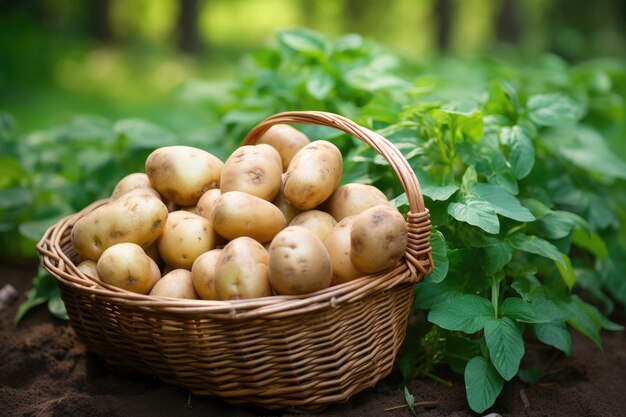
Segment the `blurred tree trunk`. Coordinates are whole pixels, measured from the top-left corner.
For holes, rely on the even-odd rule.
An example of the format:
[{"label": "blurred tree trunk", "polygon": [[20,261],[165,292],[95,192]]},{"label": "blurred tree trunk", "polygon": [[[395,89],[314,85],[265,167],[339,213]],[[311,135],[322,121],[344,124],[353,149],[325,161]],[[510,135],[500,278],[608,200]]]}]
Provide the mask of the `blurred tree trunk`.
[{"label": "blurred tree trunk", "polygon": [[437,0],[435,7],[435,13],[438,24],[437,42],[439,51],[444,52],[449,49],[451,36],[452,24],[452,15],[453,9],[451,0]]},{"label": "blurred tree trunk", "polygon": [[521,38],[522,26],[522,22],[519,17],[519,13],[520,11],[516,0],[503,0],[497,19],[497,35],[498,41],[513,44],[518,44]]},{"label": "blurred tree trunk", "polygon": [[93,0],[88,2],[87,8],[88,10],[88,30],[94,39],[101,43],[110,43],[113,39],[110,23],[110,0]]},{"label": "blurred tree trunk", "polygon": [[199,47],[199,41],[197,27],[198,0],[180,0],[179,4],[178,31],[178,47],[180,51],[192,54],[197,52]]}]

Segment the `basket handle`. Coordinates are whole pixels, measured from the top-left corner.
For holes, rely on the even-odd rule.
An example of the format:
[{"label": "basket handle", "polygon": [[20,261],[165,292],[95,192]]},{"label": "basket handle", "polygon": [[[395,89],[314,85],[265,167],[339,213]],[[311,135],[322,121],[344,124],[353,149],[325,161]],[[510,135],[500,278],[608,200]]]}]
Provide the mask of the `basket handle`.
[{"label": "basket handle", "polygon": [[432,272],[434,265],[432,258],[429,238],[431,227],[428,210],[425,206],[419,182],[405,157],[390,141],[378,134],[357,124],[348,118],[330,112],[314,111],[291,111],[276,114],[267,118],[252,129],[243,141],[241,145],[254,145],[259,138],[272,126],[278,124],[311,124],[335,128],[353,136],[368,144],[387,160],[396,174],[405,190],[410,209],[407,216],[408,232],[408,242],[406,256],[410,264],[415,268],[424,276]]}]

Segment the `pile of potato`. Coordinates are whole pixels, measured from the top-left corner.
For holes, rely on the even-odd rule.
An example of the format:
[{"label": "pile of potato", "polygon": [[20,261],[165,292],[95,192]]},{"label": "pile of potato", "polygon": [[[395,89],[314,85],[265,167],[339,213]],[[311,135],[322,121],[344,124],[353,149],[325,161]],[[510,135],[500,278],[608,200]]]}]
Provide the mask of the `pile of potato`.
[{"label": "pile of potato", "polygon": [[137,293],[173,298],[224,300],[255,298],[274,294],[293,295],[309,293],[394,267],[404,255],[407,243],[407,225],[400,213],[390,205],[384,194],[371,185],[349,184],[338,187],[343,171],[342,155],[334,144],[321,140],[311,142],[304,134],[288,125],[275,125],[260,138],[258,146],[241,146],[224,163],[206,151],[186,146],[170,146],[157,149],[146,160],[146,173],[132,173],[120,181],[113,192],[111,201],[78,220],[72,230],[71,239],[80,259],[79,270],[106,283]]}]

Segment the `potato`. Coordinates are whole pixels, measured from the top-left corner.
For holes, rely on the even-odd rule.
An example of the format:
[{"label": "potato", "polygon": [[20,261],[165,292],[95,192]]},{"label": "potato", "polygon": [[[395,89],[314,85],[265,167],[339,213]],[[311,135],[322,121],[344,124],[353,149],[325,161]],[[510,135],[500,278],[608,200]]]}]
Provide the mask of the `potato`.
[{"label": "potato", "polygon": [[157,246],[160,254],[165,263],[171,267],[177,268],[181,268],[190,270],[193,263],[201,254],[215,248],[217,239],[216,234],[212,226],[211,221],[195,214],[184,211],[175,211],[169,214],[163,231],[157,242]]},{"label": "potato", "polygon": [[315,233],[322,242],[326,239],[327,236],[337,223],[331,215],[325,212],[317,210],[309,210],[297,215],[289,224],[289,226],[301,226],[314,233]]},{"label": "potato", "polygon": [[143,294],[148,294],[161,277],[159,269],[155,262],[146,254],[141,247],[133,243],[120,243],[112,246],[104,251],[97,264],[97,270],[100,280],[111,285],[133,292]]},{"label": "potato", "polygon": [[147,175],[143,173],[131,173],[120,180],[115,187],[110,197],[115,200],[116,199],[132,190],[144,188],[151,188],[151,184],[149,179]]},{"label": "potato", "polygon": [[99,279],[99,277],[97,271],[97,264],[95,261],[91,260],[85,260],[78,265],[77,268],[79,270],[84,274],[90,277],[94,278]]},{"label": "potato", "polygon": [[162,277],[153,287],[149,295],[154,296],[187,299],[200,299],[193,286],[191,272],[185,269],[175,269]]},{"label": "potato", "polygon": [[281,158],[283,171],[287,170],[291,161],[296,153],[310,142],[306,135],[289,125],[279,124],[273,126],[262,135],[257,142],[260,144],[268,144],[277,150]]},{"label": "potato", "polygon": [[157,149],[148,156],[145,166],[146,172],[152,186],[166,199],[180,206],[190,206],[195,205],[204,192],[210,189],[219,187],[222,168],[224,164],[219,159],[207,152],[196,148],[185,146],[170,146]]},{"label": "potato", "polygon": [[286,197],[293,206],[301,210],[308,210],[312,209],[328,199],[338,186],[342,175],[343,165],[341,153],[337,147],[329,142],[321,140],[311,143],[300,150],[293,158],[286,172],[284,183],[284,192]]},{"label": "potato", "polygon": [[274,159],[272,154],[260,147],[248,145],[239,148],[227,159],[222,170],[221,181],[220,186],[222,193],[233,191],[240,191],[270,201],[274,198],[280,189],[281,181],[282,169]]},{"label": "potato", "polygon": [[359,214],[371,207],[381,204],[386,204],[389,202],[383,192],[370,185],[355,183],[350,183],[339,187],[323,205],[323,209],[335,218],[335,220],[340,221],[346,217]]},{"label": "potato", "polygon": [[270,154],[279,166],[281,169],[281,174],[283,171],[283,167],[282,160],[280,155],[276,149],[270,145],[266,144],[257,144],[256,147]]},{"label": "potato", "polygon": [[147,195],[131,192],[95,210],[77,221],[73,227],[71,234],[72,243],[79,255],[86,259],[97,260],[106,249],[117,243],[135,243],[143,247],[147,247],[155,241],[163,229],[167,218],[167,209],[161,200]]},{"label": "potato", "polygon": [[154,243],[145,248],[144,249],[145,253],[159,266],[163,263],[162,261],[155,241]]},{"label": "potato", "polygon": [[383,204],[367,209],[356,217],[351,232],[351,245],[350,258],[354,266],[360,271],[367,274],[371,274],[379,272],[394,266],[403,257],[406,250],[408,228],[405,220],[397,210],[389,205]]},{"label": "potato", "polygon": [[260,243],[248,237],[239,237],[227,244],[217,259],[215,289],[218,300],[225,300],[244,299],[262,297],[271,295],[271,289],[269,285],[268,274],[269,255]]},{"label": "potato", "polygon": [[191,269],[192,277],[192,282],[196,292],[202,299],[209,300],[216,300],[217,296],[215,288],[216,272],[217,261],[223,249],[214,249],[199,256],[194,262]]},{"label": "potato", "polygon": [[208,219],[211,219],[211,215],[216,201],[220,197],[221,193],[220,189],[211,189],[204,193],[199,200],[196,206],[196,214]]},{"label": "potato", "polygon": [[279,208],[285,217],[287,223],[291,222],[292,219],[302,212],[293,206],[287,199],[284,194],[284,178],[285,174],[283,174],[282,179],[281,186],[279,191],[272,203]]},{"label": "potato", "polygon": [[[125,195],[123,196],[134,195],[146,195],[154,197],[160,199],[158,200],[162,200],[161,196],[160,195],[154,188],[150,187],[146,187],[142,188],[138,188],[130,190],[122,195]],[[166,205],[167,207],[167,202]]]},{"label": "potato", "polygon": [[285,227],[286,223],[285,217],[279,209],[271,203],[260,198],[238,191],[223,193],[217,200],[212,213],[212,223],[219,235],[229,240],[244,236],[250,237],[261,243],[265,243],[271,241],[277,233]]},{"label": "potato", "polygon": [[349,216],[340,221],[329,233],[324,242],[326,248],[330,256],[333,274],[332,285],[336,285],[350,281],[365,275],[357,270],[352,263],[350,256],[351,246],[351,232],[356,216]]},{"label": "potato", "polygon": [[332,277],[332,270],[330,257],[322,241],[312,232],[300,226],[289,226],[278,234],[270,245],[269,254],[270,284],[275,293],[285,295],[295,295],[306,294],[329,287]]}]

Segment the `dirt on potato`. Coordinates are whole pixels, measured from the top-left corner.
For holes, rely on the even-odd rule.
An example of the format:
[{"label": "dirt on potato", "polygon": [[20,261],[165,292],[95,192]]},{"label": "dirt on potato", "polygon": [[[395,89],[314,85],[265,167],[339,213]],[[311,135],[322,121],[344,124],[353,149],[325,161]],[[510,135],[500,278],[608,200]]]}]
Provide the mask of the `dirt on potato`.
[{"label": "dirt on potato", "polygon": [[[182,416],[285,416],[294,414],[251,408],[233,407],[216,399],[193,396],[185,389],[165,385],[158,379],[108,365],[102,358],[86,352],[68,323],[52,318],[43,306],[27,314],[17,329],[11,322],[23,297],[0,312],[0,416],[131,416],[135,417]],[[515,379],[506,385],[495,406],[483,414],[494,412],[504,416],[623,416],[626,409],[626,332],[604,332],[602,336],[605,353],[601,353],[593,344],[578,334],[573,335],[573,355],[569,358],[539,345],[527,344],[527,366],[546,366],[548,373],[537,385],[527,386]],[[435,370],[435,374],[453,382],[452,388],[427,379],[414,380],[408,387],[418,403],[428,402],[415,408],[418,414],[423,417],[476,415],[466,405],[463,379],[442,368]],[[330,406],[318,416],[410,416],[406,407],[384,412],[385,408],[405,404],[397,373],[393,373],[374,388],[358,394],[347,403]],[[17,266],[0,265],[0,288],[9,283],[22,293],[29,288],[37,265]],[[626,322],[621,305],[611,319],[620,323]]]}]

